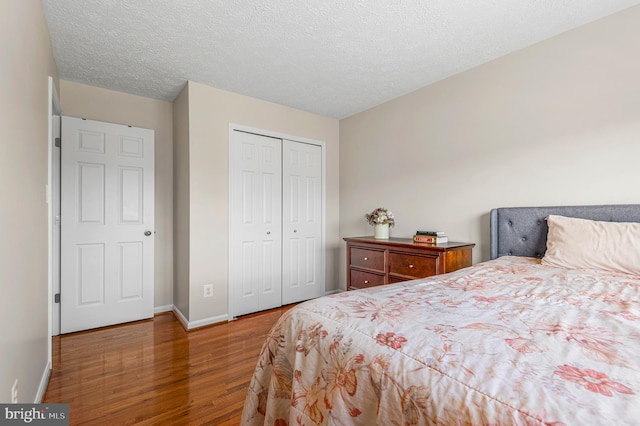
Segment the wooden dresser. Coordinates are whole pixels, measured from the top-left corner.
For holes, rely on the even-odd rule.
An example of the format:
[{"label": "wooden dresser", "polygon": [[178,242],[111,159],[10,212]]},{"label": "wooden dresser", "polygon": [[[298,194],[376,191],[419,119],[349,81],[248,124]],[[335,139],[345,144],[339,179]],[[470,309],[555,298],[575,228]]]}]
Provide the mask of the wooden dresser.
[{"label": "wooden dresser", "polygon": [[344,239],[347,245],[347,289],[352,290],[426,277],[454,271],[471,265],[473,243],[450,242],[436,245],[420,243],[415,243],[409,238],[390,238],[386,240],[377,240],[372,237],[349,237]]}]

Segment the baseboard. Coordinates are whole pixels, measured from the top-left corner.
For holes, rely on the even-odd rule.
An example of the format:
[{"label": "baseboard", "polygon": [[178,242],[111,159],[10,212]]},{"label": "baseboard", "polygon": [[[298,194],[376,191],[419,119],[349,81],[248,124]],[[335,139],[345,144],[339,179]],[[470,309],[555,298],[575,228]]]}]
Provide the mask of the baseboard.
[{"label": "baseboard", "polygon": [[34,402],[35,405],[41,403],[44,398],[48,385],[52,367],[50,361],[47,361],[41,380]]},{"label": "baseboard", "polygon": [[189,329],[188,325],[188,321],[186,318],[178,308],[174,305],[173,304],[172,310],[176,318],[181,324],[185,330]]},{"label": "baseboard", "polygon": [[162,313],[167,312],[171,312],[174,308],[174,306],[172,305],[167,305],[163,306],[160,306],[154,307],[154,314]]},{"label": "baseboard", "polygon": [[221,315],[214,317],[206,318],[201,320],[189,322],[189,330],[210,325],[222,322],[225,322],[229,320],[228,314],[223,314],[225,315]]},{"label": "baseboard", "polygon": [[325,292],[325,296],[333,294],[335,294],[343,292],[345,290],[338,289],[337,290],[333,290],[327,291]]},{"label": "baseboard", "polygon": [[227,314],[214,317],[206,318],[201,320],[195,321],[188,321],[181,311],[174,305],[172,309],[176,317],[183,327],[188,331],[193,329],[210,325],[223,322],[230,320]]}]

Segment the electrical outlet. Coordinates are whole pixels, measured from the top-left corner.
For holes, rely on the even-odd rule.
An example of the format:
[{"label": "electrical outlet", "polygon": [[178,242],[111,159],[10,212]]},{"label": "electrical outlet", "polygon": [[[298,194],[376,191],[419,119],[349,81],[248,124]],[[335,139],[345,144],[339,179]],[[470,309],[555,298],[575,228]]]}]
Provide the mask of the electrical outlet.
[{"label": "electrical outlet", "polygon": [[205,284],[204,287],[204,297],[213,297],[213,284]]},{"label": "electrical outlet", "polygon": [[18,379],[15,379],[15,381],[11,389],[11,403],[18,403]]}]

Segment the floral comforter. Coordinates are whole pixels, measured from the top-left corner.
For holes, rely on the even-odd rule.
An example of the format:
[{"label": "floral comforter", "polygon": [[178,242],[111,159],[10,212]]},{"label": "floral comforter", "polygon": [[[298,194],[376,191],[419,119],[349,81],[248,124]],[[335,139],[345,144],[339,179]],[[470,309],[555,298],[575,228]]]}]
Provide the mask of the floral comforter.
[{"label": "floral comforter", "polygon": [[504,257],[442,276],[332,295],[301,304],[284,314],[271,331],[260,356],[245,403],[242,424],[295,425],[412,425],[435,424],[460,425],[640,425],[640,277],[599,271],[568,270],[544,266],[532,258]]}]

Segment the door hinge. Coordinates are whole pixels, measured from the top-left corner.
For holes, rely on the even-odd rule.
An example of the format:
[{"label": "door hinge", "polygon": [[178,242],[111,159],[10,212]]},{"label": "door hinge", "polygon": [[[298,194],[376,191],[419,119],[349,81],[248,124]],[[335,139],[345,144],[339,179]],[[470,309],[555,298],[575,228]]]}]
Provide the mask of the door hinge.
[{"label": "door hinge", "polygon": [[57,148],[60,148],[61,146],[61,139],[60,137],[56,137],[54,142],[54,146]]},{"label": "door hinge", "polygon": [[60,295],[61,297],[60,293],[58,293],[54,295],[54,303],[60,303]]}]

